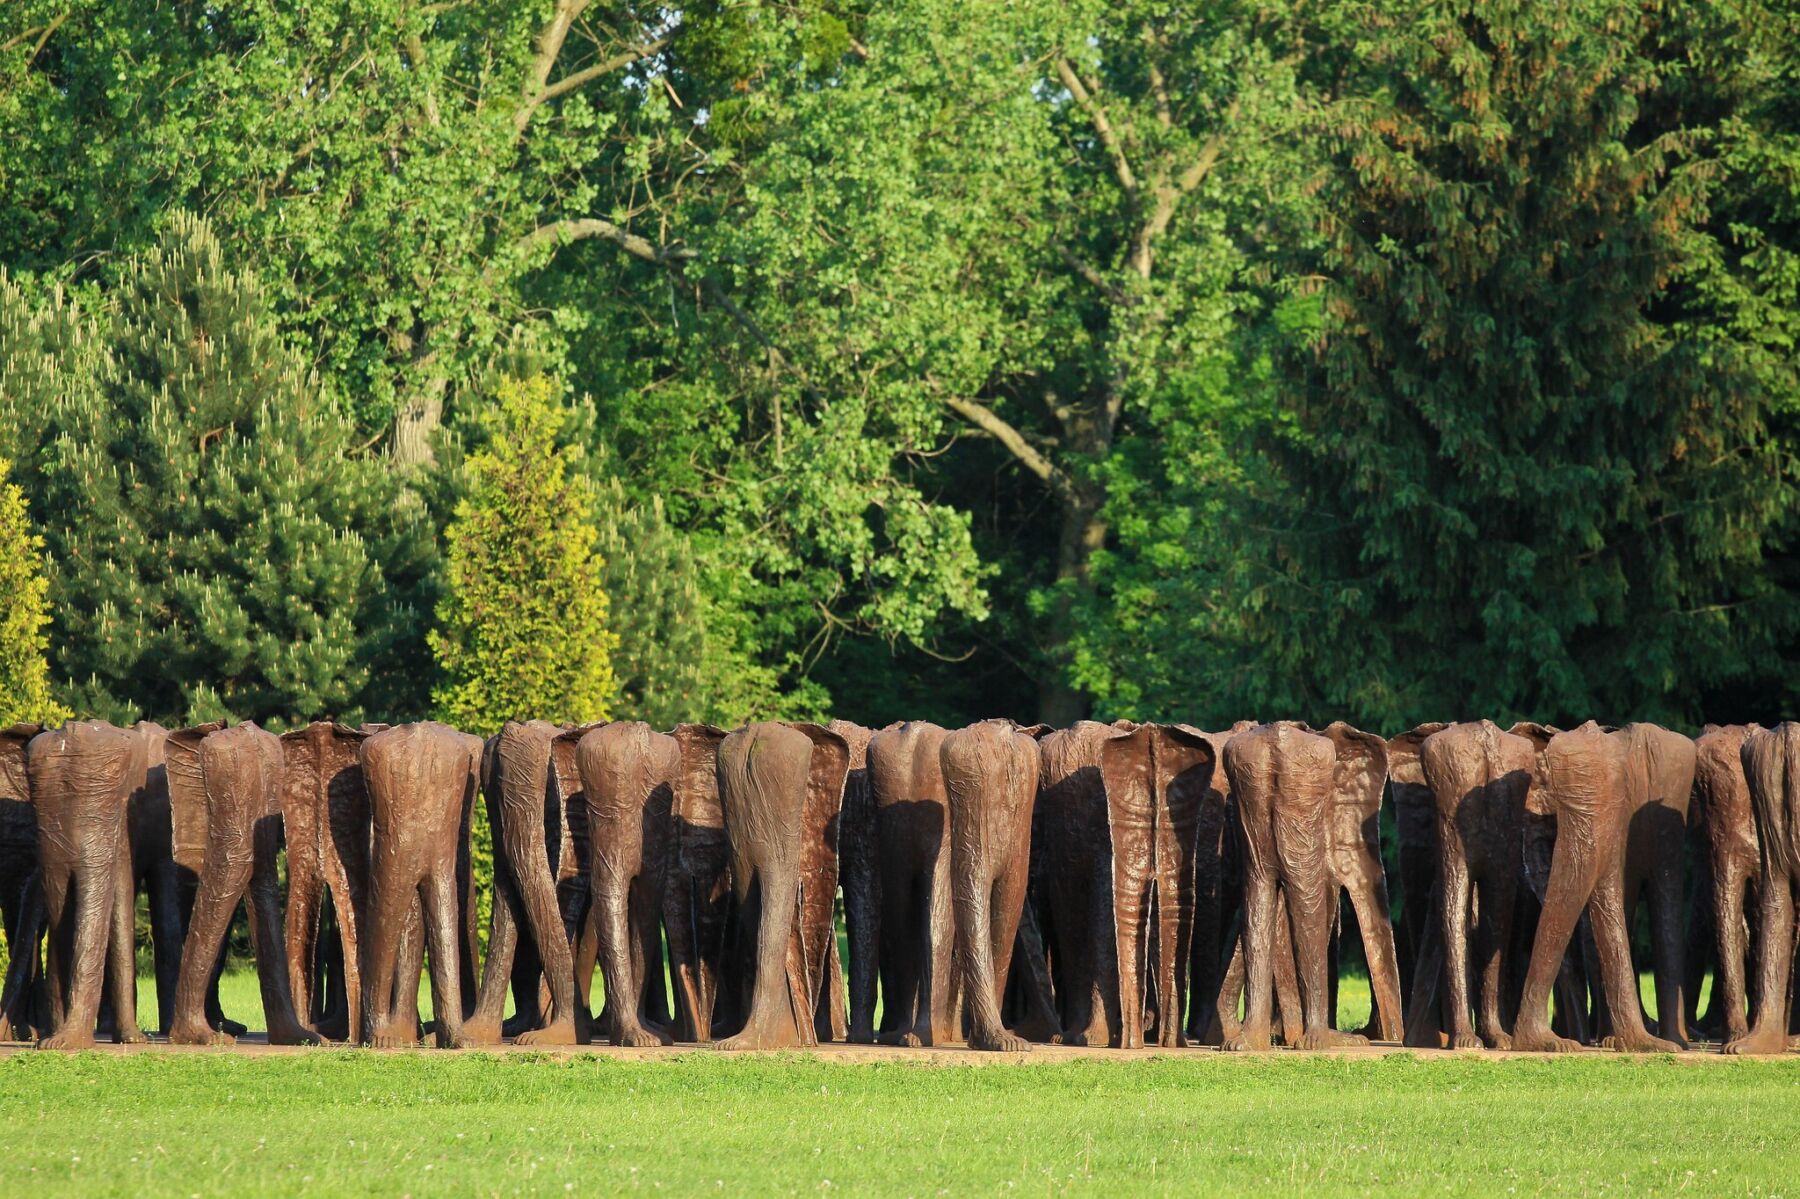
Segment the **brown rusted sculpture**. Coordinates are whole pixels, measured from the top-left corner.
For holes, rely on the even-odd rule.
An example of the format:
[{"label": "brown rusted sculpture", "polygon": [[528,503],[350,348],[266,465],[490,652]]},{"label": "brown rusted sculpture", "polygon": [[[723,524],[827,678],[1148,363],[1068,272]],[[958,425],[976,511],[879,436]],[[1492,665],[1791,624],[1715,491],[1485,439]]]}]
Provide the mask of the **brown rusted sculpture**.
[{"label": "brown rusted sculpture", "polygon": [[[1555,809],[1549,798],[1543,752],[1559,729],[1536,722],[1517,722],[1507,731],[1527,739],[1534,747],[1531,779],[1525,802],[1522,851],[1526,888],[1519,893],[1520,904],[1515,921],[1513,962],[1509,965],[1509,990],[1515,1022],[1551,876],[1557,825]],[[1557,1034],[1584,1044],[1592,1039],[1595,1021],[1591,1010],[1589,980],[1600,976],[1590,919],[1584,910],[1577,923],[1577,931],[1559,963],[1555,985],[1556,1013],[1553,1029]]]},{"label": "brown rusted sculpture", "polygon": [[[320,720],[282,735],[283,767],[282,814],[287,855],[288,893],[285,930],[293,1004],[298,1021],[327,1037],[354,1043],[361,1040],[360,928],[366,918],[370,828],[369,802],[359,757],[363,740],[383,726],[352,727]],[[324,912],[328,901],[335,937],[328,940],[324,934]]]},{"label": "brown rusted sculpture", "polygon": [[0,991],[0,1041],[30,1039],[33,1029],[47,1021],[41,965],[45,916],[37,847],[37,828],[26,769],[26,746],[43,728],[36,723],[18,723],[0,731],[0,932],[4,933],[9,957],[4,984]]},{"label": "brown rusted sculpture", "polygon": [[1755,1013],[1748,1032],[1725,1043],[1724,1052],[1732,1054],[1775,1054],[1789,1048],[1789,1022],[1796,928],[1794,890],[1800,879],[1800,723],[1785,721],[1775,726],[1747,733],[1740,753],[1753,809],[1761,853],[1762,870],[1757,937]]},{"label": "brown rusted sculpture", "polygon": [[[1192,1044],[1218,1044],[1223,1037],[1218,1012],[1223,980],[1238,937],[1235,926],[1241,904],[1241,887],[1235,883],[1238,867],[1229,786],[1222,760],[1223,748],[1234,734],[1255,726],[1253,721],[1240,721],[1229,730],[1207,734],[1215,755],[1211,778],[1200,808],[1195,845],[1195,906],[1194,933],[1190,955],[1190,996],[1186,1035]],[[1232,1023],[1236,1024],[1236,998],[1232,999]]]},{"label": "brown rusted sculpture", "polygon": [[[1503,956],[1509,947],[1518,888],[1523,876],[1522,837],[1525,798],[1530,787],[1535,749],[1530,740],[1504,732],[1486,720],[1453,725],[1426,738],[1420,752],[1421,767],[1436,801],[1440,883],[1438,898],[1439,942],[1443,950],[1442,1005],[1452,1049],[1511,1047],[1502,1016]],[[1470,978],[1478,980],[1477,1019],[1471,1024]]]},{"label": "brown rusted sculpture", "polygon": [[734,995],[720,993],[725,935],[732,909],[729,848],[718,790],[717,753],[725,731],[706,724],[682,724],[672,731],[682,754],[672,800],[672,841],[665,893],[665,921],[676,1007],[676,1040],[701,1044],[712,1040],[715,1020],[724,1028],[741,1020]]},{"label": "brown rusted sculpture", "polygon": [[38,1042],[42,1048],[66,1049],[92,1047],[104,983],[109,979],[117,1042],[144,1041],[135,1013],[135,951],[128,898],[130,869],[127,823],[129,776],[134,747],[132,735],[104,722],[71,721],[33,737],[27,748],[27,770],[36,820],[48,934],[46,970],[50,1032]]},{"label": "brown rusted sculpture", "polygon": [[1329,854],[1330,890],[1327,907],[1335,927],[1340,918],[1341,897],[1347,894],[1355,916],[1370,977],[1373,1004],[1369,1032],[1390,1043],[1404,1038],[1401,983],[1380,841],[1379,820],[1387,776],[1386,741],[1338,720],[1322,731],[1336,750],[1329,821],[1330,847]]},{"label": "brown rusted sculpture", "polygon": [[[1416,968],[1437,919],[1434,894],[1438,876],[1437,811],[1435,798],[1424,777],[1418,754],[1425,738],[1449,726],[1441,721],[1422,724],[1387,741],[1389,788],[1394,811],[1401,913],[1396,924],[1396,949],[1403,978],[1417,979]],[[1409,1000],[1405,1021],[1410,1032],[1413,1024],[1413,1006]]]},{"label": "brown rusted sculpture", "polygon": [[845,741],[817,724],[761,722],[741,728],[726,736],[718,750],[719,797],[725,820],[741,942],[747,949],[738,988],[748,996],[743,1028],[714,1044],[721,1049],[777,1048],[817,1043],[816,1015],[828,961],[825,940],[832,935],[836,881],[836,822],[850,758]]},{"label": "brown rusted sculpture", "polygon": [[1659,1035],[1685,1049],[1688,1036],[1686,1027],[1685,912],[1684,893],[1688,814],[1696,770],[1696,750],[1691,738],[1651,724],[1633,723],[1618,731],[1630,744],[1627,820],[1623,858],[1623,919],[1628,945],[1640,894],[1648,894],[1653,970],[1657,1002]]},{"label": "brown rusted sculpture", "polygon": [[125,887],[124,905],[134,909],[137,892],[143,891],[150,920],[160,1032],[167,1033],[175,1006],[175,993],[181,958],[185,916],[178,873],[172,855],[171,805],[164,762],[164,743],[169,731],[156,723],[140,721],[127,731],[134,745],[128,773],[129,796],[127,821],[129,866],[122,880]]},{"label": "brown rusted sculpture", "polygon": [[949,812],[939,751],[947,731],[928,722],[907,722],[880,730],[868,743],[867,758],[879,856],[878,895],[881,906],[878,927],[883,1009],[882,1041],[905,1045],[942,1045],[961,1038],[958,1017],[959,982],[955,964],[955,925],[952,911]]},{"label": "brown rusted sculpture", "polygon": [[1267,1049],[1270,1045],[1270,1010],[1278,892],[1285,899],[1292,933],[1304,1026],[1298,1047],[1309,1049],[1366,1043],[1365,1038],[1330,1028],[1327,953],[1331,928],[1330,822],[1337,754],[1333,741],[1294,722],[1260,725],[1233,738],[1223,754],[1237,808],[1245,860],[1246,1014],[1238,1033],[1224,1042],[1227,1049]]},{"label": "brown rusted sculpture", "polygon": [[868,755],[874,731],[848,721],[834,719],[826,727],[844,739],[851,755],[839,820],[839,870],[848,945],[846,1039],[853,1043],[871,1043],[875,1038],[874,1017],[880,968],[881,891],[877,820]]},{"label": "brown rusted sculpture", "polygon": [[1147,724],[1116,731],[1100,744],[1099,765],[1104,785],[1112,861],[1112,901],[1118,981],[1119,1045],[1136,1049],[1144,1045],[1146,1012],[1156,1013],[1155,1040],[1165,1048],[1186,1044],[1184,1027],[1195,904],[1194,860],[1202,810],[1211,787],[1216,754],[1208,735],[1188,726]]},{"label": "brown rusted sculpture", "polygon": [[419,962],[416,950],[403,944],[408,919],[417,904],[424,906],[423,941],[429,946],[436,1008],[436,1038],[441,1047],[462,1047],[468,1043],[461,1033],[462,906],[458,862],[478,781],[482,741],[434,721],[387,728],[363,742],[360,756],[370,800],[372,834],[369,915],[363,938],[362,996],[364,1036],[377,1048],[415,1045],[417,1027],[396,992],[417,995]]},{"label": "brown rusted sculpture", "polygon": [[[1039,741],[1040,759],[1039,790],[1033,816],[1031,863],[1033,900],[1040,912],[1063,1043],[1103,1047],[1115,1043],[1120,1028],[1118,962],[1113,906],[1113,860],[1106,787],[1101,776],[1101,746],[1118,731],[1106,724],[1083,720],[1066,729],[1050,732]],[[948,831],[945,827],[945,896],[948,900]],[[954,945],[945,944],[944,953],[949,958]]]},{"label": "brown rusted sculpture", "polygon": [[1612,1032],[1603,1044],[1627,1051],[1676,1050],[1676,1043],[1651,1036],[1644,1028],[1623,914],[1622,868],[1634,740],[1627,730],[1609,734],[1592,721],[1551,737],[1540,756],[1544,806],[1555,819],[1554,848],[1543,904],[1513,1035],[1514,1049],[1540,1051],[1573,1050],[1579,1042],[1554,1034],[1548,1020],[1548,997],[1584,907],[1591,917]]},{"label": "brown rusted sculpture", "polygon": [[1710,868],[1710,891],[1705,900],[1711,905],[1714,951],[1716,962],[1714,1011],[1722,1012],[1724,1037],[1730,1043],[1748,1035],[1746,976],[1747,951],[1746,893],[1759,896],[1761,871],[1760,848],[1749,785],[1746,778],[1742,750],[1746,739],[1759,725],[1709,726],[1696,741],[1696,767],[1693,805],[1701,824],[1703,853]]},{"label": "brown rusted sculpture", "polygon": [[[587,800],[576,758],[581,737],[597,725],[562,725],[552,747],[552,764],[560,801],[558,806],[560,846],[556,855],[556,892],[564,928],[573,953],[577,1040],[584,1043],[590,1038],[594,1021],[590,1005],[599,951],[598,935],[591,893],[592,858]],[[655,1020],[665,1026],[669,1021],[665,991],[653,990],[649,993],[657,999]],[[651,977],[662,977],[663,971],[660,936],[656,940],[656,957],[645,965]],[[548,1004],[547,984],[540,993],[539,1009]]]},{"label": "brown rusted sculpture", "polygon": [[283,755],[279,738],[249,723],[222,729],[206,727],[169,734],[165,742],[171,803],[184,830],[204,823],[204,846],[195,865],[200,880],[189,919],[169,1036],[177,1044],[230,1043],[232,1035],[212,1026],[207,1018],[207,992],[223,952],[227,930],[240,902],[248,900],[251,936],[270,1043],[277,1044],[313,1043],[319,1038],[300,1024],[293,1009],[277,863],[280,844]]},{"label": "brown rusted sculpture", "polygon": [[[550,987],[549,1008],[542,1026],[519,1030],[515,1039],[521,1045],[565,1045],[577,1043],[574,954],[557,892],[555,855],[564,849],[561,834],[551,841],[546,828],[561,830],[563,801],[553,761],[554,743],[563,730],[546,721],[509,721],[485,744],[482,762],[482,788],[495,841],[494,890],[487,959],[475,1011],[463,1025],[463,1037],[473,1043],[498,1042],[508,985],[513,984],[521,1008],[536,1009],[539,969]],[[515,954],[530,963],[524,971],[515,971]]]},{"label": "brown rusted sculpture", "polygon": [[580,737],[577,750],[591,849],[591,886],[599,959],[607,998],[603,1022],[605,1034],[612,1044],[639,1047],[670,1043],[662,968],[661,939],[674,784],[681,767],[681,747],[674,737],[658,733],[642,722],[620,722],[589,730]]},{"label": "brown rusted sculpture", "polygon": [[990,719],[946,735],[939,749],[950,817],[953,915],[957,932],[957,957],[969,1027],[968,1044],[975,1049],[1020,1051],[1028,1048],[1028,1041],[1003,1026],[1000,1011],[1025,899],[1029,872],[1031,827],[1039,774],[1039,749],[1033,738],[1008,721]]}]

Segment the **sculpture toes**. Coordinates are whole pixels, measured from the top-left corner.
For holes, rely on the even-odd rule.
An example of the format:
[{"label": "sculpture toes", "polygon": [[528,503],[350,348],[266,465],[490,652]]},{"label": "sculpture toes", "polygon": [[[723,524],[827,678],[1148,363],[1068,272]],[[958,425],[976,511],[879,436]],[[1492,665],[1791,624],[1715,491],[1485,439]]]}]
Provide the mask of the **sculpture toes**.
[{"label": "sculpture toes", "polygon": [[72,1032],[52,1034],[37,1041],[37,1048],[42,1050],[65,1051],[88,1049],[94,1048],[95,1044],[91,1036],[82,1036]]},{"label": "sculpture toes", "polygon": [[916,1032],[908,1031],[896,1036],[894,1044],[908,1048],[923,1048],[923,1040]]},{"label": "sculpture toes", "polygon": [[1028,1052],[1032,1046],[1025,1038],[1004,1029],[994,1033],[971,1036],[969,1043],[970,1048],[984,1051],[1001,1052]]},{"label": "sculpture toes", "polygon": [[247,1026],[228,1018],[221,1018],[219,1031],[234,1040],[247,1032]]},{"label": "sculpture toes", "polygon": [[1728,1042],[1724,1047],[1723,1052],[1732,1055],[1760,1055],[1781,1053],[1788,1047],[1785,1035],[1768,1036],[1752,1033]]},{"label": "sculpture toes", "polygon": [[1325,1049],[1366,1047],[1368,1043],[1367,1039],[1358,1034],[1329,1029],[1303,1033],[1299,1040],[1299,1048],[1303,1050],[1321,1050]]},{"label": "sculpture toes", "polygon": [[502,1038],[500,1021],[496,1020],[480,1019],[465,1021],[462,1027],[462,1038],[472,1045],[492,1045],[500,1043]]},{"label": "sculpture toes", "polygon": [[1512,1049],[1513,1045],[1511,1037],[1501,1031],[1495,1031],[1485,1035],[1482,1039],[1485,1043],[1487,1048],[1500,1051],[1508,1051]]},{"label": "sculpture toes", "polygon": [[120,1031],[115,1032],[114,1039],[114,1044],[147,1044],[149,1038],[141,1029],[134,1026],[127,1026]]},{"label": "sculpture toes", "polygon": [[633,1048],[652,1048],[672,1044],[670,1039],[642,1028],[622,1031],[611,1039],[615,1046]]},{"label": "sculpture toes", "polygon": [[576,1040],[575,1031],[572,1021],[558,1021],[548,1026],[522,1033],[514,1039],[516,1044],[522,1046],[545,1045],[573,1045]]},{"label": "sculpture toes", "polygon": [[1472,1033],[1458,1033],[1453,1036],[1451,1046],[1452,1050],[1478,1050],[1485,1047],[1482,1038]]}]

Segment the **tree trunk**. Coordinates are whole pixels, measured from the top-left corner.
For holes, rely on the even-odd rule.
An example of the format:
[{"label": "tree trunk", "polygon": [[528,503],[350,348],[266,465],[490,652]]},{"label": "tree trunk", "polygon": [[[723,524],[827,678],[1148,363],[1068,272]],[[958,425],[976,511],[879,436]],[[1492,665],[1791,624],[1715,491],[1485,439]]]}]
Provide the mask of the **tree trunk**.
[{"label": "tree trunk", "polygon": [[395,462],[402,467],[430,466],[435,463],[434,439],[441,424],[444,404],[442,384],[432,384],[421,394],[407,401],[396,414],[393,432],[392,452]]},{"label": "tree trunk", "polygon": [[1075,609],[1094,594],[1090,570],[1093,553],[1103,546],[1108,526],[1099,514],[1105,498],[1099,492],[1084,489],[1062,504],[1062,526],[1059,542],[1055,600],[1049,623],[1050,638],[1046,646],[1049,673],[1040,681],[1038,721],[1061,729],[1088,715],[1090,698],[1083,692],[1067,680],[1068,644],[1073,632]]}]

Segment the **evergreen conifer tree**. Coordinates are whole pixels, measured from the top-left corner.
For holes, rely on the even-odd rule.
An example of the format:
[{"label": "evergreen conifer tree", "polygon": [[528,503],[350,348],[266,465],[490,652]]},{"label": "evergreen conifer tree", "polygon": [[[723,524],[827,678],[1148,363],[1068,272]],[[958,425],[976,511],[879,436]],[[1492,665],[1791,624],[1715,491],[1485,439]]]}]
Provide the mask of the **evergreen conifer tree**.
[{"label": "evergreen conifer tree", "polygon": [[0,726],[22,721],[57,722],[70,714],[52,698],[46,657],[50,616],[47,599],[48,583],[42,571],[44,540],[31,530],[24,492],[8,478],[10,464],[0,460],[0,593],[8,598],[0,614]]},{"label": "evergreen conifer tree", "polygon": [[566,416],[547,377],[503,380],[482,419],[488,441],[468,459],[469,491],[458,503],[446,534],[446,581],[429,641],[446,678],[434,694],[438,713],[449,723],[486,736],[507,720],[537,718],[576,723],[607,718],[615,687],[610,655],[618,641],[608,626],[609,607],[596,546],[593,490],[585,477],[570,468],[579,451],[557,443]]},{"label": "evergreen conifer tree", "polygon": [[[228,716],[284,725],[327,714],[355,720],[375,682],[423,678],[415,598],[429,576],[428,525],[378,462],[354,455],[350,423],[326,401],[302,359],[281,342],[267,299],[253,275],[228,271],[220,243],[203,220],[178,214],[158,248],[133,262],[97,324],[104,354],[47,358],[46,369],[67,374],[92,370],[91,384],[72,377],[55,386],[34,503],[56,566],[50,590],[57,619],[56,665],[75,709],[121,722],[143,716],[178,723]],[[386,706],[385,720],[407,714]]]}]

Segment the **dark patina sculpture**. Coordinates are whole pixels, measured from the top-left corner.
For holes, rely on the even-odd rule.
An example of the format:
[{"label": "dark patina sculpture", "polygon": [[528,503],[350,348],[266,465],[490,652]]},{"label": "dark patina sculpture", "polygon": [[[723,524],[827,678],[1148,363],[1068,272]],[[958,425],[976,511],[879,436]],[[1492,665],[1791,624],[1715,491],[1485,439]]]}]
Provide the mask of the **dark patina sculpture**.
[{"label": "dark patina sculpture", "polygon": [[1629,802],[1622,867],[1623,924],[1627,934],[1635,927],[1636,903],[1641,893],[1648,896],[1653,968],[1659,1018],[1656,1032],[1665,1039],[1686,1048],[1685,908],[1684,897],[1688,813],[1696,772],[1696,749],[1691,738],[1651,724],[1635,723],[1618,730],[1630,746],[1627,793]]},{"label": "dark patina sculpture", "polygon": [[9,955],[4,984],[0,991],[0,1041],[29,1039],[34,1028],[47,1022],[41,965],[44,924],[43,895],[38,857],[36,821],[26,769],[26,746],[43,728],[36,723],[18,723],[0,731],[0,929],[4,934]]},{"label": "dark patina sculpture", "polygon": [[1332,741],[1294,722],[1260,725],[1233,738],[1223,754],[1237,808],[1245,860],[1246,1013],[1240,1030],[1224,1042],[1227,1049],[1266,1049],[1270,1047],[1270,1013],[1278,890],[1286,901],[1292,933],[1304,1027],[1298,1047],[1310,1049],[1366,1043],[1361,1036],[1331,1029],[1328,1009],[1327,953],[1331,927],[1330,817],[1338,755]]},{"label": "dark patina sculpture", "polygon": [[460,851],[478,782],[482,741],[434,721],[387,728],[363,742],[360,756],[370,800],[372,862],[362,981],[363,1028],[371,1045],[388,1048],[417,1044],[417,1025],[398,994],[417,994],[421,949],[405,943],[407,926],[416,906],[423,906],[422,943],[429,944],[436,1013],[436,1038],[441,1047],[462,1047],[468,1043],[462,1034]]},{"label": "dark patina sculpture", "polygon": [[725,934],[732,912],[730,856],[719,793],[717,751],[726,733],[710,724],[682,724],[672,731],[681,753],[672,802],[672,845],[665,892],[665,917],[676,1008],[676,1040],[700,1044],[712,1040],[715,1019],[723,1028],[741,1020],[734,995],[720,993]]},{"label": "dark patina sculpture", "polygon": [[1216,754],[1208,735],[1187,726],[1146,724],[1116,731],[1100,744],[1099,765],[1104,786],[1111,848],[1113,917],[1118,981],[1119,1044],[1127,1049],[1143,1047],[1147,1012],[1155,1013],[1154,1041],[1166,1048],[1185,1044],[1184,1020],[1195,907],[1194,861],[1202,811],[1211,788]]},{"label": "dark patina sculpture", "polygon": [[1031,824],[1039,776],[1039,750],[1034,738],[1006,720],[987,720],[946,735],[939,749],[950,817],[953,914],[957,932],[957,952],[972,1049],[1021,1051],[1029,1047],[1027,1040],[1004,1027],[1000,1011],[1024,904],[1029,873]]},{"label": "dark patina sculpture", "polygon": [[605,1036],[614,1044],[638,1047],[670,1043],[668,1004],[662,974],[663,903],[672,830],[671,813],[675,781],[681,766],[681,746],[674,737],[655,732],[642,722],[618,722],[587,731],[579,739],[577,758],[584,793],[591,850],[591,888],[600,964],[607,998],[603,1022]]},{"label": "dark patina sculpture", "polygon": [[746,1015],[741,1030],[714,1043],[720,1049],[776,1048],[817,1043],[816,1012],[828,960],[824,942],[832,933],[833,898],[836,888],[835,824],[850,761],[844,740],[818,725],[765,722],[746,726],[725,737],[718,750],[719,795],[725,823],[741,941],[747,950],[738,983]]},{"label": "dark patina sculpture", "polygon": [[1571,1050],[1579,1043],[1554,1034],[1548,1022],[1548,996],[1584,907],[1591,916],[1611,1029],[1603,1044],[1628,1051],[1677,1050],[1677,1043],[1651,1036],[1643,1025],[1623,913],[1622,871],[1626,821],[1631,805],[1629,775],[1636,737],[1627,730],[1609,734],[1592,721],[1550,738],[1541,755],[1543,803],[1555,820],[1554,847],[1543,905],[1513,1036],[1513,1047],[1524,1050]]},{"label": "dark patina sculpture", "polygon": [[[577,1037],[574,957],[557,892],[555,859],[563,847],[560,832],[553,840],[546,831],[561,826],[562,797],[553,762],[553,745],[562,730],[546,721],[509,721],[483,746],[482,788],[495,841],[494,892],[487,961],[474,1012],[465,1023],[462,1036],[474,1043],[494,1043],[500,1039],[505,996],[510,983],[514,988],[521,1008],[536,1011],[539,973],[547,980],[551,999],[543,1026],[517,1031],[519,1044],[575,1044]],[[526,968],[515,972],[515,954],[526,959]]]},{"label": "dark patina sculpture", "polygon": [[876,813],[868,754],[874,731],[848,721],[834,719],[826,727],[844,739],[851,755],[838,824],[840,886],[842,891],[848,953],[847,973],[848,995],[845,1023],[845,1038],[853,1043],[871,1043],[875,1038],[874,1018],[880,969],[881,869]]},{"label": "dark patina sculpture", "polygon": [[1800,723],[1787,721],[1746,734],[1741,753],[1761,848],[1762,872],[1758,918],[1755,1015],[1748,1032],[1727,1042],[1723,1051],[1733,1054],[1774,1054],[1789,1048],[1789,1015],[1795,939],[1795,887],[1800,881]]},{"label": "dark patina sculpture", "polygon": [[1106,724],[1085,720],[1041,738],[1039,789],[1033,817],[1031,852],[1031,886],[1042,921],[1063,1043],[1102,1047],[1116,1043],[1120,1027],[1118,961],[1113,906],[1113,859],[1106,786],[1101,776],[1101,746],[1118,731]]},{"label": "dark patina sculpture", "polygon": [[1357,923],[1370,976],[1373,1003],[1371,1025],[1362,1035],[1372,1032],[1383,1041],[1398,1042],[1404,1038],[1401,984],[1380,842],[1379,821],[1387,774],[1386,742],[1339,720],[1322,731],[1334,747],[1335,755],[1329,825],[1330,848],[1328,855],[1330,886],[1327,908],[1335,927],[1339,919],[1342,896],[1347,894]]},{"label": "dark patina sculpture", "polygon": [[1696,768],[1693,804],[1698,811],[1711,885],[1706,901],[1711,905],[1714,952],[1716,965],[1714,1010],[1721,1011],[1726,1042],[1741,1040],[1748,1034],[1746,964],[1749,947],[1746,926],[1746,893],[1760,894],[1761,862],[1754,810],[1742,752],[1744,743],[1759,725],[1709,726],[1696,741]]},{"label": "dark patina sculpture", "polygon": [[167,735],[165,750],[169,769],[169,791],[177,825],[188,830],[204,824],[203,848],[196,854],[183,844],[182,853],[200,878],[188,924],[169,1035],[175,1044],[229,1043],[232,1036],[207,1020],[207,993],[223,953],[226,933],[240,902],[248,898],[251,937],[271,1044],[313,1043],[319,1038],[300,1024],[293,1008],[276,858],[280,847],[283,757],[280,739],[250,723],[219,729],[208,726]]},{"label": "dark patina sculpture", "polygon": [[71,721],[36,735],[27,747],[27,771],[36,820],[48,935],[45,972],[49,1004],[49,1032],[38,1042],[42,1048],[67,1049],[92,1047],[104,983],[110,978],[115,1042],[144,1041],[135,1013],[135,951],[128,898],[130,869],[127,818],[133,739],[129,733],[104,722]]},{"label": "dark patina sculpture", "polygon": [[[360,761],[361,742],[384,726],[368,725],[357,728],[320,720],[283,735],[282,815],[287,853],[288,894],[285,929],[295,1018],[324,1037],[356,1043],[362,1039],[361,1011],[360,932],[367,917],[370,826],[369,801]],[[324,916],[328,902],[334,936],[327,937]]]},{"label": "dark patina sculpture", "polygon": [[949,812],[939,751],[947,731],[928,722],[907,722],[880,730],[869,742],[867,758],[879,856],[879,957],[883,1004],[882,1041],[905,1045],[941,1045],[961,1038],[958,1021],[960,985],[954,961],[955,927],[952,913]]},{"label": "dark patina sculpture", "polygon": [[[1453,725],[1426,738],[1420,752],[1421,767],[1436,801],[1440,883],[1438,899],[1439,943],[1443,948],[1442,1008],[1452,1049],[1511,1047],[1502,1016],[1503,957],[1510,945],[1512,921],[1523,871],[1522,842],[1525,798],[1531,782],[1535,748],[1529,740],[1504,732],[1486,720]],[[1478,1017],[1471,1025],[1470,977],[1479,980]]]}]

